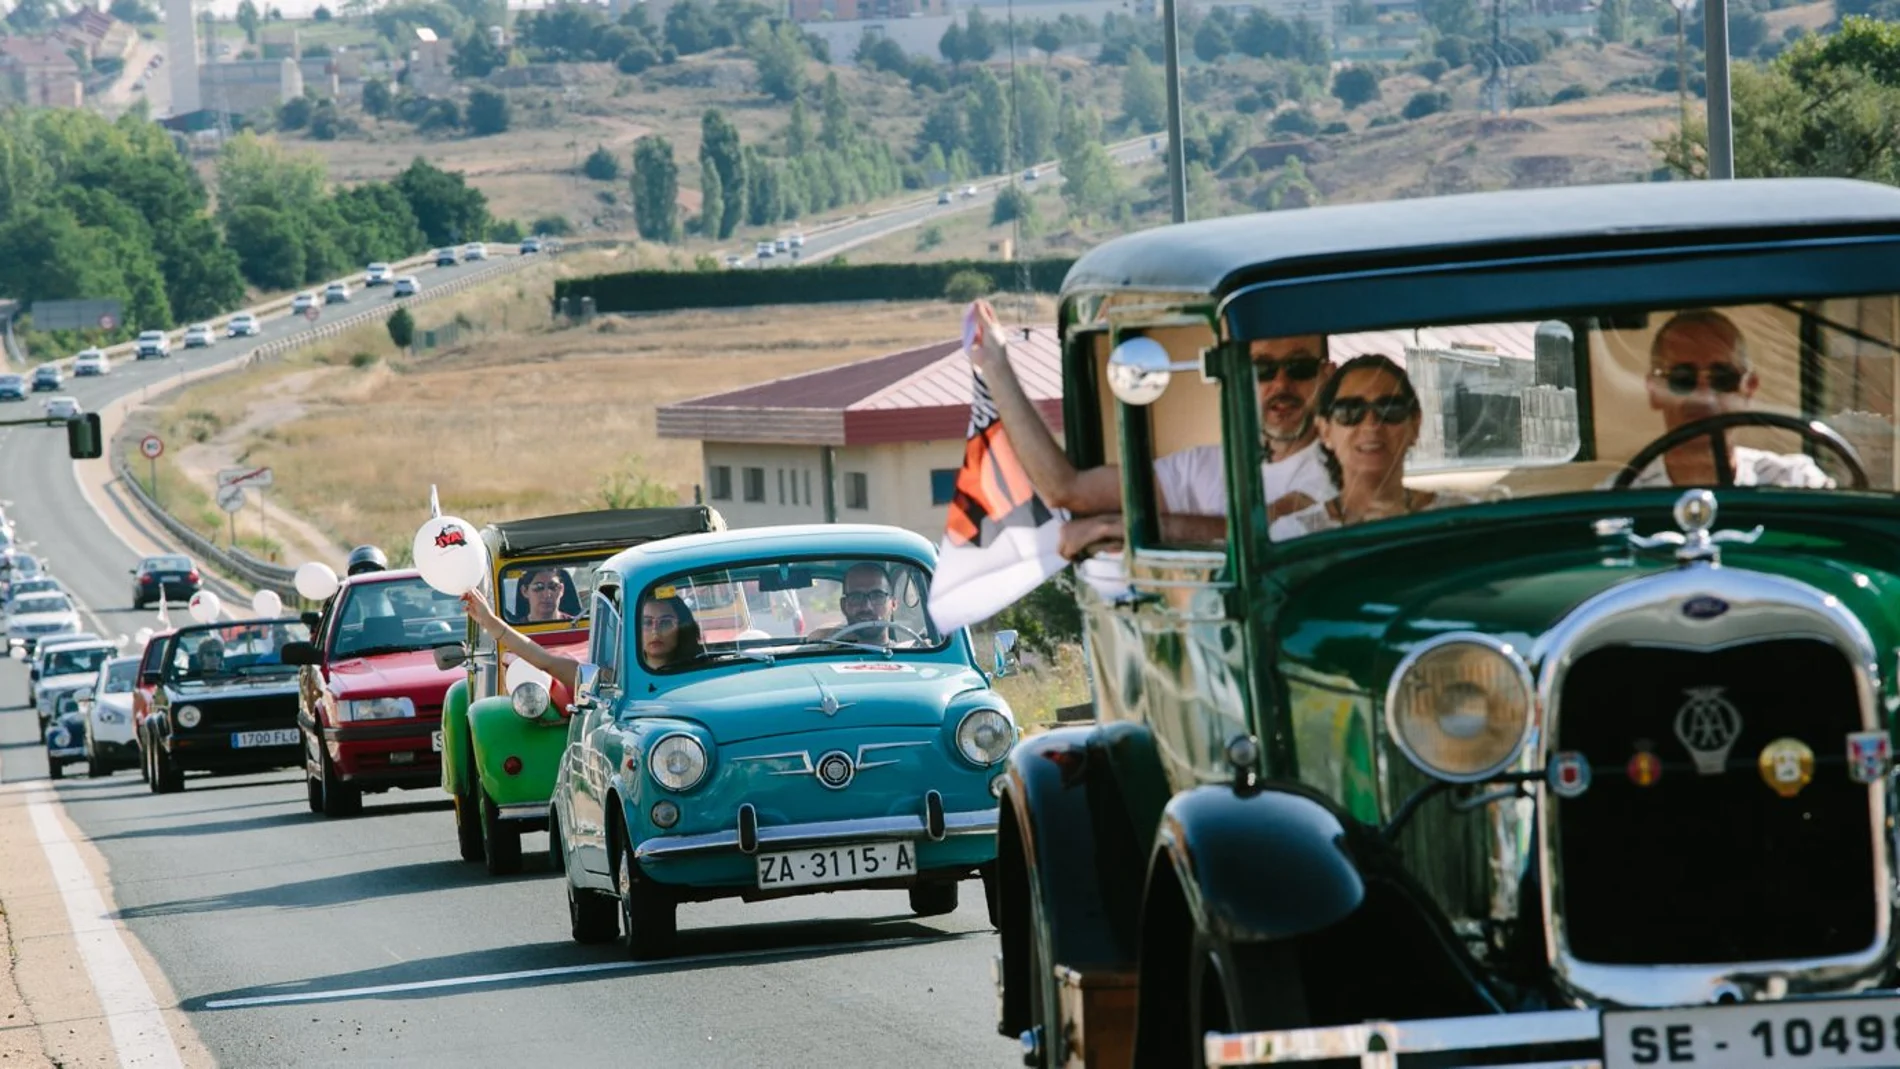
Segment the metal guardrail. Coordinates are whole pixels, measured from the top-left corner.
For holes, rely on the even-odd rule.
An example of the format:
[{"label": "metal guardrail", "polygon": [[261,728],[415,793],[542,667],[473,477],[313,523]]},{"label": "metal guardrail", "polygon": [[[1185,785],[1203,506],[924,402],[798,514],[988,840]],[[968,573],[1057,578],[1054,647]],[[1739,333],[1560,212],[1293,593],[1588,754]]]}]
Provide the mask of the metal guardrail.
[{"label": "metal guardrail", "polygon": [[[145,512],[195,555],[248,584],[254,589],[272,589],[290,605],[301,603],[294,584],[295,569],[262,561],[235,547],[221,547],[172,515],[150,496],[132,471],[123,446],[130,433],[124,430],[111,445],[112,464],[122,486],[126,487]],[[364,324],[387,317],[392,307],[408,307],[451,295],[476,284],[538,263],[541,257],[531,254],[500,258],[489,268],[477,271],[409,297],[395,299],[347,317],[255,347],[242,364],[220,374],[230,373]]]}]

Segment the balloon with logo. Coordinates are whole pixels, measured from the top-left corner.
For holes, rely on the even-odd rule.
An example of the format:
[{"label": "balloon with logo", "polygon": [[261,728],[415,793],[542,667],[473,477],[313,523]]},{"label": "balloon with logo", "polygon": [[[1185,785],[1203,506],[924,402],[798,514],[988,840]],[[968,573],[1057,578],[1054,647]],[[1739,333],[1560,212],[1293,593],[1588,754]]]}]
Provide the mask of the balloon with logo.
[{"label": "balloon with logo", "polygon": [[188,604],[188,612],[195,621],[206,624],[217,621],[222,609],[221,601],[216,593],[202,590],[190,597]]},{"label": "balloon with logo", "polygon": [[300,596],[311,601],[324,601],[335,593],[340,584],[335,572],[327,565],[320,562],[308,562],[298,568],[294,577],[294,585]]},{"label": "balloon with logo", "polygon": [[149,641],[154,632],[152,628],[148,627],[141,627],[134,634],[133,639],[136,645],[142,649]]},{"label": "balloon with logo", "polygon": [[412,558],[425,583],[441,594],[457,597],[479,586],[486,575],[488,564],[486,548],[475,528],[466,521],[454,516],[433,516],[418,529],[412,548]]},{"label": "balloon with logo", "polygon": [[254,596],[252,602],[252,608],[255,616],[263,618],[275,617],[281,614],[283,607],[282,599],[275,591],[264,589],[257,592]]},{"label": "balloon with logo", "polygon": [[505,688],[507,692],[511,693],[524,682],[532,681],[540,684],[544,687],[552,687],[552,678],[547,672],[516,656],[507,667],[504,674]]}]

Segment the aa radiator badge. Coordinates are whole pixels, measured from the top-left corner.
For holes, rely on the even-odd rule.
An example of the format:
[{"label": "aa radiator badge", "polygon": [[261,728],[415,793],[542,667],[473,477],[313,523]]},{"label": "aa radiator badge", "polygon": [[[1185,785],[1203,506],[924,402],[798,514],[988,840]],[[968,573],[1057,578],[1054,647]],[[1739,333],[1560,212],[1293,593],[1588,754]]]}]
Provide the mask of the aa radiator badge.
[{"label": "aa radiator badge", "polygon": [[1794,798],[1813,780],[1814,752],[1798,738],[1782,737],[1767,744],[1761,752],[1758,763],[1762,779],[1783,798]]},{"label": "aa radiator badge", "polygon": [[1689,687],[1685,692],[1687,700],[1679,709],[1674,720],[1674,730],[1677,737],[1690,752],[1700,775],[1717,775],[1725,770],[1730,750],[1741,734],[1743,725],[1740,711],[1722,695],[1724,688],[1719,686]]},{"label": "aa radiator badge", "polygon": [[1552,792],[1562,798],[1577,798],[1588,790],[1591,780],[1591,768],[1583,754],[1576,751],[1563,751],[1554,755],[1546,771],[1547,782]]},{"label": "aa radiator badge", "polygon": [[1850,776],[1854,782],[1870,785],[1878,782],[1886,776],[1892,765],[1890,738],[1886,731],[1877,730],[1851,733],[1847,736],[1847,753]]}]

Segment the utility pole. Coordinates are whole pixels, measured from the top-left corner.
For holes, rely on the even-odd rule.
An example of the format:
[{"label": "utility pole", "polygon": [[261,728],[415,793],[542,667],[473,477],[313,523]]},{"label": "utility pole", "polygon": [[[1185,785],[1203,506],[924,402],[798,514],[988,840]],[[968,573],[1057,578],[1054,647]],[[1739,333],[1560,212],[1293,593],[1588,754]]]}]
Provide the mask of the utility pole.
[{"label": "utility pole", "polygon": [[1187,222],[1185,163],[1183,156],[1184,134],[1180,80],[1178,24],[1175,0],[1162,0],[1169,147],[1168,152],[1168,175],[1173,223]]},{"label": "utility pole", "polygon": [[1725,180],[1734,179],[1733,141],[1729,71],[1730,65],[1727,25],[1728,9],[1727,0],[1705,0],[1705,54],[1708,131],[1708,175],[1710,179]]}]

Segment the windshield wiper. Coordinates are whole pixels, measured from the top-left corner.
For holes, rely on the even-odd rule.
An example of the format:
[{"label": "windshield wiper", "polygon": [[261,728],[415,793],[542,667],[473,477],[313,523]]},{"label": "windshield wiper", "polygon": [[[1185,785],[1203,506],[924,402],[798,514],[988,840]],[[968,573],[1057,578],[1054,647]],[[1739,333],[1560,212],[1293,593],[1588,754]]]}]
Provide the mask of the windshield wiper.
[{"label": "windshield wiper", "polygon": [[414,652],[419,648],[405,645],[382,645],[360,648],[336,655],[343,658],[371,656],[390,653],[407,652]]}]

